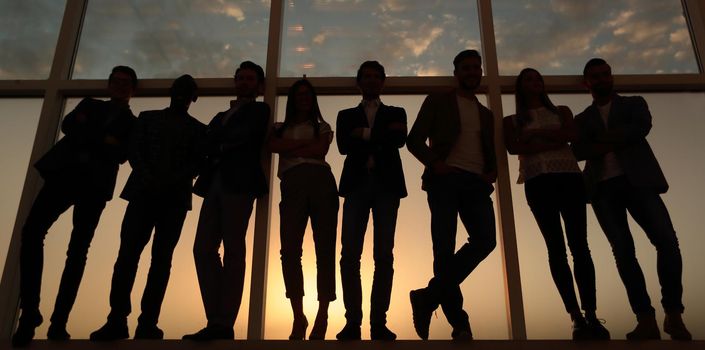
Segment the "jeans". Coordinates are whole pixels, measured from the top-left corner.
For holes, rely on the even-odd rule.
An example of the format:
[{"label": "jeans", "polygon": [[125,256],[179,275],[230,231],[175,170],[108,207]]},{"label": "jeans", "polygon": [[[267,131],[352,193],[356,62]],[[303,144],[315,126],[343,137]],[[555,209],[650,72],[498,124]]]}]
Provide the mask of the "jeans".
[{"label": "jeans", "polygon": [[286,289],[286,297],[291,298],[300,298],[304,296],[304,283],[303,272],[301,263],[303,239],[309,217],[311,221],[316,256],[318,301],[332,301],[336,299],[335,286],[335,261],[337,230],[337,220],[339,201],[335,180],[329,168],[319,165],[301,164],[285,172],[282,177],[281,184],[280,221],[280,230],[282,270]]},{"label": "jeans", "polygon": [[[433,266],[434,276],[429,283],[428,288],[431,298],[440,304],[446,317],[453,328],[462,329],[469,328],[468,314],[463,310],[463,297],[459,286],[469,275],[496,247],[496,233],[494,211],[491,196],[493,187],[472,173],[459,171],[447,175],[435,176],[428,182],[427,193],[428,202],[431,213],[431,229],[434,261]],[[468,241],[459,250],[455,251],[458,215],[468,232]]]},{"label": "jeans", "polygon": [[344,303],[346,311],[345,315],[347,324],[360,325],[362,321],[362,292],[360,272],[360,262],[369,216],[371,211],[373,219],[373,246],[374,270],[371,295],[370,323],[374,326],[382,326],[386,324],[386,313],[389,309],[393,279],[393,252],[397,213],[400,202],[400,197],[386,190],[374,176],[370,174],[360,186],[345,197],[343,212],[341,237],[342,247],[340,264]]},{"label": "jeans", "polygon": [[63,183],[47,181],[42,188],[35,200],[22,230],[20,254],[20,306],[24,313],[39,313],[40,294],[43,265],[43,247],[45,237],[49,229],[59,217],[63,213],[73,205],[73,228],[67,252],[67,256],[55,304],[54,311],[51,318],[52,323],[61,324],[67,324],[69,314],[74,304],[84,271],[89,248],[101,215],[106,203],[103,198],[77,193],[79,192]]},{"label": "jeans", "polygon": [[549,265],[552,277],[566,309],[570,313],[580,311],[575,292],[573,278],[567,258],[563,228],[561,224],[561,217],[565,226],[565,234],[573,259],[574,273],[579,292],[583,310],[592,312],[596,311],[596,300],[595,271],[587,240],[586,200],[583,180],[580,173],[548,173],[529,179],[525,184],[526,198],[547,246]]},{"label": "jeans", "polygon": [[631,308],[635,314],[654,314],[654,309],[651,304],[642,270],[636,257],[634,243],[627,219],[627,211],[644,232],[657,251],[657,271],[662,293],[662,306],[666,312],[682,313],[684,309],[682,302],[682,260],[678,242],[668,211],[659,194],[654,189],[633,187],[624,176],[619,176],[599,183],[592,201],[594,212],[611,246],[619,274],[626,289]]},{"label": "jeans", "polygon": [[130,295],[134,284],[141,254],[151,237],[154,228],[154,236],[152,245],[151,262],[144,292],[141,301],[141,314],[138,319],[139,324],[146,326],[156,326],[169,279],[173,252],[178,242],[187,211],[184,207],[171,205],[162,201],[140,200],[129,201],[121,229],[121,240],[119,253],[114,268],[111,284],[110,301],[111,310],[108,320],[120,323],[124,322],[131,311]]}]

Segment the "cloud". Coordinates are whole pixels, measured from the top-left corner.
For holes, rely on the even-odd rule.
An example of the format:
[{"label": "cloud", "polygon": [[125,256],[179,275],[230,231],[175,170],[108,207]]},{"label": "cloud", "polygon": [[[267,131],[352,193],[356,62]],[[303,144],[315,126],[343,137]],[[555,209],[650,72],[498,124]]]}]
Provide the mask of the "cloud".
[{"label": "cloud", "polygon": [[438,27],[434,27],[429,29],[425,35],[419,38],[414,39],[409,37],[404,38],[403,41],[405,47],[411,50],[414,56],[418,57],[424,53],[428,48],[432,42],[442,35],[444,31],[443,28]]}]

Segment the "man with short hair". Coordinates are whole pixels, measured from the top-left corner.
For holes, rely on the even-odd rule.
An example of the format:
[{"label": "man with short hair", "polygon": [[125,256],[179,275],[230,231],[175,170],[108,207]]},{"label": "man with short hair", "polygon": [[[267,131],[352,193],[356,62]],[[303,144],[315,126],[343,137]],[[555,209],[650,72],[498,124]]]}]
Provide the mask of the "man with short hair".
[{"label": "man with short hair", "polygon": [[108,81],[109,102],[85,97],[63,120],[61,129],[65,136],[54,145],[35,165],[45,182],[34,202],[22,230],[20,257],[20,308],[22,312],[16,332],[12,339],[13,346],[26,346],[33,339],[35,330],[43,321],[39,308],[43,263],[43,251],[44,239],[49,229],[61,214],[73,206],[73,226],[65,264],[47,337],[52,340],[65,340],[70,338],[66,325],[78,291],[85,267],[88,250],[106,202],[112,198],[119,167],[127,159],[128,137],[135,118],[129,107],[129,102],[137,87],[137,76],[132,68],[125,66],[115,66],[111,71]]},{"label": "man with short hair", "polygon": [[395,230],[400,199],[407,195],[399,150],[405,143],[407,131],[405,109],[383,104],[379,98],[386,77],[383,65],[376,61],[365,61],[358,69],[356,80],[363,99],[358,106],[340,111],[337,117],[337,143],[340,153],[347,156],[340,179],[339,192],[344,199],[341,239],[342,247],[340,264],[346,324],[336,337],[340,340],[361,340],[362,304],[362,290],[360,276],[360,262],[370,211],[374,222],[373,241],[374,271],[371,296],[370,321],[371,340],[393,340],[397,337],[386,325],[386,314],[389,308],[393,281],[393,253]]},{"label": "man with short hair", "polygon": [[[431,233],[433,245],[433,277],[425,288],[411,291],[410,296],[415,330],[422,339],[428,339],[431,314],[440,305],[453,330],[451,335],[454,340],[473,339],[468,316],[463,309],[463,297],[459,285],[496,247],[496,234],[493,205],[491,195],[496,177],[496,159],[494,147],[494,119],[491,111],[478,102],[475,93],[482,76],[482,63],[480,54],[474,50],[464,50],[454,58],[454,73],[458,86],[451,93],[428,95],[408,136],[407,146],[410,152],[424,164],[423,189],[427,191],[428,202],[431,213]],[[456,251],[455,246],[458,214],[468,233],[468,242]]]},{"label": "man with short hair", "polygon": [[643,230],[657,251],[657,271],[662,292],[662,305],[666,314],[663,327],[672,339],[689,340],[693,337],[683,323],[681,315],[684,310],[682,302],[682,260],[677,237],[666,207],[660,195],[668,190],[668,184],[646,138],[652,126],[652,118],[645,100],[639,96],[620,96],[614,91],[611,67],[602,58],[593,58],[586,63],[583,73],[584,83],[593,96],[593,103],[575,118],[579,131],[579,139],[572,146],[578,160],[586,160],[584,171],[587,192],[597,219],[612,248],[619,274],[625,287],[632,310],[636,315],[638,324],[635,329],[625,335],[629,340],[660,339],[660,334],[646,286],[644,276],[635,254],[635,248],[627,217],[627,211]]},{"label": "man with short hair", "polygon": [[[198,223],[193,251],[199,285],[208,323],[206,327],[193,334],[184,335],[183,339],[202,341],[234,338],[233,327],[240,307],[244,285],[245,265],[246,231],[256,198],[267,193],[268,185],[262,166],[262,149],[270,118],[270,108],[266,103],[255,101],[264,86],[265,77],[263,68],[250,61],[245,61],[237,69],[234,78],[236,99],[230,102],[230,109],[217,114],[208,125],[207,138],[208,147],[206,164],[202,169],[194,188],[194,194],[204,197]],[[222,242],[224,252],[222,261],[218,252]]]},{"label": "man with short hair", "polygon": [[154,232],[150,267],[141,302],[141,312],[134,335],[134,339],[163,339],[163,332],[157,325],[170,274],[173,252],[178,242],[187,212],[191,209],[193,181],[203,157],[203,142],[205,135],[205,125],[189,114],[188,109],[197,98],[197,84],[190,75],[183,75],[175,80],[170,89],[170,105],[166,109],[141,112],[130,135],[129,152],[128,158],[132,171],[120,196],[128,202],[120,233],[120,246],[112,277],[110,296],[110,313],[106,324],[89,336],[91,341],[108,341],[129,338],[127,318],[131,311],[131,296],[141,254]]}]

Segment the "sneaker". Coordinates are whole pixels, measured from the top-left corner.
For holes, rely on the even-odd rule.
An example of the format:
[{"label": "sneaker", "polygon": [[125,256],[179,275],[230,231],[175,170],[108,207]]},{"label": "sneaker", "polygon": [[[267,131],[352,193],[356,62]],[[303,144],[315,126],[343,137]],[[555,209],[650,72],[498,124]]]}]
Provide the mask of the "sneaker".
[{"label": "sneaker", "polygon": [[604,320],[593,317],[586,317],[587,327],[588,331],[590,334],[590,338],[594,340],[610,340],[611,338],[609,331],[602,325],[606,322]]},{"label": "sneaker", "polygon": [[384,325],[377,326],[372,326],[370,333],[371,340],[375,340],[390,341],[396,340],[397,335],[390,330]]},{"label": "sneaker", "polygon": [[336,339],[343,341],[348,341],[361,340],[361,331],[360,326],[350,324],[346,324],[342,330],[336,335]]},{"label": "sneaker", "polygon": [[89,337],[91,341],[111,341],[125,339],[129,339],[129,333],[126,320],[125,322],[109,321],[99,329],[91,333]]},{"label": "sneaker", "polygon": [[692,340],[692,336],[684,324],[680,313],[667,313],[665,317],[663,327],[665,332],[670,335],[671,339],[676,340],[684,340],[688,341]]},{"label": "sneaker", "polygon": [[586,321],[582,316],[573,318],[572,323],[572,340],[587,340],[591,339],[590,330]]},{"label": "sneaker", "polygon": [[471,330],[468,325],[468,327],[466,328],[454,328],[451,334],[452,339],[456,341],[462,341],[473,340],[473,336]]},{"label": "sneaker", "polygon": [[159,328],[155,325],[151,325],[147,326],[139,323],[135,331],[134,339],[153,340],[161,340],[164,336],[164,332]]},{"label": "sneaker", "polygon": [[70,334],[67,332],[65,324],[52,323],[49,327],[47,331],[47,339],[55,341],[65,341],[71,338]]},{"label": "sneaker", "polygon": [[413,322],[416,333],[422,340],[427,340],[429,336],[429,331],[432,313],[436,309],[431,306],[431,302],[428,297],[426,289],[420,289],[416,290],[412,290],[409,295],[412,309]]},{"label": "sneaker", "polygon": [[34,337],[35,333],[35,328],[39,326],[43,322],[43,318],[39,312],[27,312],[23,311],[21,316],[19,320],[18,326],[12,338],[11,342],[13,347],[23,347],[27,346],[31,342]]},{"label": "sneaker", "polygon": [[232,328],[228,328],[216,326],[210,326],[202,329],[195,333],[191,334],[184,335],[181,339],[188,340],[199,341],[222,340],[230,340],[234,339],[234,332]]},{"label": "sneaker", "polygon": [[661,340],[660,333],[654,314],[650,314],[648,315],[637,315],[637,324],[634,330],[626,334],[626,338],[629,340]]}]

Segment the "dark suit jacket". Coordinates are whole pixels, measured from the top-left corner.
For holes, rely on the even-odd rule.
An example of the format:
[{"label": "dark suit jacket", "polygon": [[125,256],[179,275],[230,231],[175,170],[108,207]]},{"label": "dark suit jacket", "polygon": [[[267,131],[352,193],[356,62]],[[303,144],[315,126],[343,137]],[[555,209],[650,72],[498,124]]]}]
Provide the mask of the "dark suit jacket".
[{"label": "dark suit jacket", "polygon": [[[420,109],[418,116],[409,134],[407,146],[410,152],[426,166],[423,176],[423,189],[428,190],[429,178],[433,176],[431,169],[432,164],[439,160],[446,160],[459,136],[461,129],[456,93],[453,91],[445,94],[430,95],[426,98]],[[494,143],[494,118],[491,111],[478,102],[480,118],[482,151],[484,156],[484,173],[495,179],[497,170]],[[428,138],[429,144],[425,144]]]},{"label": "dark suit jacket", "polygon": [[352,131],[357,128],[369,128],[365,112],[361,104],[353,108],[343,110],[338,113],[336,126],[337,138],[337,145],[341,154],[346,156],[340,180],[339,191],[340,195],[344,197],[356,189],[368,174],[367,162],[371,155],[374,162],[371,172],[381,180],[385,188],[401,198],[406,197],[407,193],[399,151],[404,146],[406,139],[406,132],[390,130],[389,125],[396,122],[406,124],[406,114],[403,108],[380,104],[375,117],[369,140],[351,136]]},{"label": "dark suit jacket", "polygon": [[606,129],[598,108],[594,103],[575,117],[579,132],[579,140],[573,143],[572,148],[578,160],[587,160],[583,171],[586,182],[586,188],[589,196],[593,195],[596,186],[602,175],[604,154],[594,152],[591,146],[601,142],[600,138],[607,129],[619,131],[621,136],[615,152],[619,164],[628,180],[633,186],[654,188],[658,193],[665,193],[668,189],[668,184],[662,171],[646,138],[652,126],[652,118],[646,102],[641,96],[633,96],[627,97],[615,95],[612,101]]},{"label": "dark suit jacket", "polygon": [[194,193],[202,197],[206,196],[211,186],[215,173],[220,170],[224,188],[227,193],[234,193],[249,194],[257,196],[267,193],[268,189],[267,181],[262,168],[262,149],[268,126],[270,115],[270,107],[264,102],[252,102],[242,106],[227,120],[227,124],[223,126],[222,121],[227,112],[219,112],[208,125],[207,136],[207,159],[194,186]]},{"label": "dark suit jacket", "polygon": [[196,176],[198,169],[202,164],[205,154],[204,146],[206,126],[202,123],[187,113],[180,114],[168,109],[141,112],[130,135],[128,160],[133,169],[121,194],[121,198],[128,200],[157,200],[169,205],[191,209],[192,200],[193,180]]},{"label": "dark suit jacket", "polygon": [[127,160],[129,134],[135,118],[128,106],[123,106],[107,101],[85,98],[63,119],[61,129],[65,136],[54,145],[35,165],[45,180],[59,182],[63,185],[73,187],[82,194],[99,197],[107,201],[112,198],[116,181],[119,165]]}]

